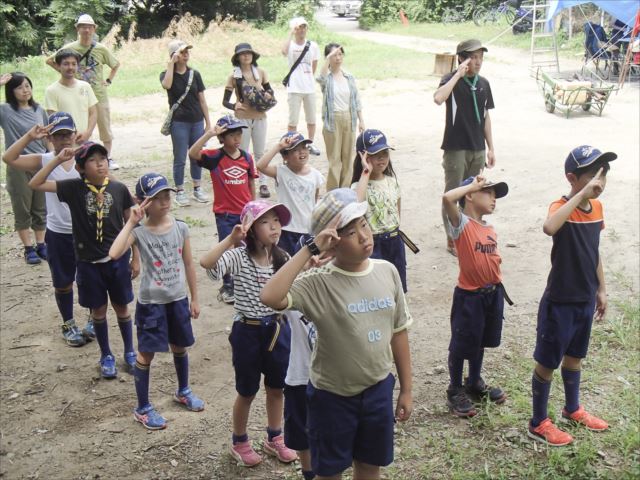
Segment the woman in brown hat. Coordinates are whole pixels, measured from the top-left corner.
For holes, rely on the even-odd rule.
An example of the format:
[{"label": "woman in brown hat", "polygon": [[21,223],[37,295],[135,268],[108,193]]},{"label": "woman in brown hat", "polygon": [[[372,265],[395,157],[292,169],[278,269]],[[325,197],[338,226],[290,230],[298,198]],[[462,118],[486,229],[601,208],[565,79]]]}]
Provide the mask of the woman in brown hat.
[{"label": "woman in brown hat", "polygon": [[[276,102],[273,91],[269,83],[267,73],[257,65],[257,61],[260,56],[247,42],[236,45],[234,54],[230,60],[234,68],[228,79],[225,89],[222,104],[235,112],[235,116],[244,122],[247,128],[243,130],[242,140],[240,148],[247,152],[252,141],[254,161],[258,161],[262,157],[265,146],[267,130],[267,120],[266,111],[274,106]],[[259,193],[262,198],[268,198],[270,194],[267,184],[267,177],[260,173],[259,186]],[[236,103],[231,103],[231,97],[235,91]]]}]

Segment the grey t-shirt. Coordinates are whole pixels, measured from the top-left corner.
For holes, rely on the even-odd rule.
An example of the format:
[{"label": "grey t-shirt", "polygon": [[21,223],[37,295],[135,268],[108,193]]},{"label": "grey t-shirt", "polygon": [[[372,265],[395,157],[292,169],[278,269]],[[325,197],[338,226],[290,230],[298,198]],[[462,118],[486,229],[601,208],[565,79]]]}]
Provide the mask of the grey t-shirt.
[{"label": "grey t-shirt", "polygon": [[[7,149],[14,143],[23,136],[36,124],[44,125],[48,125],[48,118],[43,108],[38,105],[35,110],[31,107],[25,108],[20,108],[16,111],[7,102],[0,104],[0,126],[4,132],[5,144],[5,149]],[[40,140],[34,142],[30,142],[21,154],[44,154],[47,150],[44,141]]]},{"label": "grey t-shirt", "polygon": [[133,229],[132,234],[135,238],[140,254],[142,270],[138,298],[138,302],[145,304],[165,304],[187,298],[185,268],[182,255],[185,241],[189,236],[188,226],[180,220],[174,220],[173,227],[163,234],[156,234],[151,232],[142,224]]}]

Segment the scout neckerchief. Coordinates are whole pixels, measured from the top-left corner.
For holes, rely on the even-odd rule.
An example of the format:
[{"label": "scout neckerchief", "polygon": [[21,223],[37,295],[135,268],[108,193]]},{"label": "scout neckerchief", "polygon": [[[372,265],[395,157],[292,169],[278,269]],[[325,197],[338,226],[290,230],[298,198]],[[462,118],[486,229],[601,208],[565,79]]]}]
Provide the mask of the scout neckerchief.
[{"label": "scout neckerchief", "polygon": [[479,124],[481,123],[481,120],[479,112],[476,94],[476,90],[477,90],[476,86],[478,79],[478,75],[473,75],[473,81],[470,81],[467,76],[463,76],[464,82],[468,84],[471,90],[476,118]]},{"label": "scout neckerchief", "polygon": [[103,215],[104,197],[104,193],[109,183],[109,178],[105,176],[104,183],[98,188],[93,185],[84,177],[84,183],[88,188],[95,196],[97,206],[96,209],[96,240],[102,244],[103,238]]}]

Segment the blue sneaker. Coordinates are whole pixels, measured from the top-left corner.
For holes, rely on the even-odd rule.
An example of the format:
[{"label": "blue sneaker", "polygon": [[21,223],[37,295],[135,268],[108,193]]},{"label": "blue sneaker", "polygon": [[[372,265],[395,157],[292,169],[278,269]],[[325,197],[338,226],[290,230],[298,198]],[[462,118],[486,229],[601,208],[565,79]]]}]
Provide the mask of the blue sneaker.
[{"label": "blue sneaker", "polygon": [[197,412],[204,410],[205,403],[195,395],[189,387],[181,391],[177,391],[174,396],[174,400],[178,403],[182,404],[189,410]]},{"label": "blue sneaker", "polygon": [[125,352],[124,357],[125,362],[128,368],[128,373],[133,373],[136,362],[136,359],[137,355],[135,351],[130,351],[132,352]]},{"label": "blue sneaker", "polygon": [[41,259],[46,261],[48,258],[48,252],[47,247],[45,243],[37,243],[35,249],[36,253]]},{"label": "blue sneaker", "polygon": [[141,409],[135,408],[133,412],[134,417],[135,421],[139,422],[146,428],[150,430],[158,430],[166,428],[166,422],[165,418],[158,413],[153,406],[149,404],[145,407]]},{"label": "blue sneaker", "polygon": [[41,263],[41,259],[36,252],[34,248],[30,246],[31,247],[25,247],[24,254],[25,260],[28,265],[37,265]]},{"label": "blue sneaker", "polygon": [[62,328],[62,334],[65,341],[69,346],[78,347],[85,345],[86,341],[84,337],[76,325],[75,321],[71,319],[63,323]]},{"label": "blue sneaker", "polygon": [[103,378],[114,378],[117,376],[117,372],[115,358],[111,355],[106,355],[100,359],[100,366],[101,374]]},{"label": "blue sneaker", "polygon": [[83,329],[82,328],[82,333],[85,338],[89,341],[95,339],[95,332],[93,320],[90,316],[87,322],[87,323]]}]

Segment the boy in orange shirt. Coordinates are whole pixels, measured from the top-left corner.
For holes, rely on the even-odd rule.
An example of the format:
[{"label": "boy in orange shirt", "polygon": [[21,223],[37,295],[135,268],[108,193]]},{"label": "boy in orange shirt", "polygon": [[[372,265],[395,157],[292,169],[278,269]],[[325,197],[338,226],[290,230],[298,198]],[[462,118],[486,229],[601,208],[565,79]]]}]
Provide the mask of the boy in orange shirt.
[{"label": "boy in orange shirt", "polygon": [[[498,405],[505,401],[506,395],[499,387],[488,387],[480,376],[485,348],[499,347],[502,328],[504,300],[511,303],[503,288],[500,268],[501,258],[497,249],[497,236],[493,227],[483,220],[483,216],[494,212],[496,199],[506,196],[509,188],[505,182],[489,183],[482,175],[465,179],[459,187],[448,191],[443,196],[443,205],[448,221],[448,227],[458,253],[460,272],[457,285],[454,291],[451,315],[451,336],[448,361],[450,384],[447,390],[447,403],[451,412],[458,417],[472,417],[477,413],[472,401],[487,397]],[[468,376],[463,386],[463,368],[465,358],[469,364]]]}]

